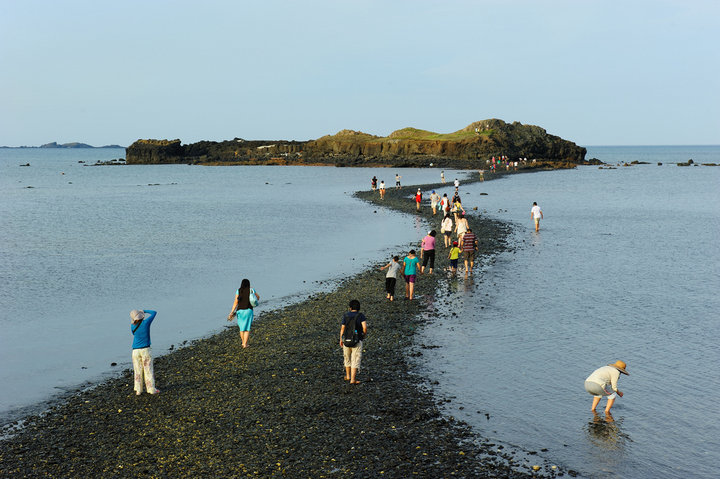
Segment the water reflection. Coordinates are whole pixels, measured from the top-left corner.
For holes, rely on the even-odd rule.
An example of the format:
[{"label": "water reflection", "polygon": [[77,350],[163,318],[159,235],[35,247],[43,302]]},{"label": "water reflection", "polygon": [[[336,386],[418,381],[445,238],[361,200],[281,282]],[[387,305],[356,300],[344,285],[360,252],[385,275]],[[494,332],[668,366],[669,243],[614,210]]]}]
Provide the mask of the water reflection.
[{"label": "water reflection", "polygon": [[613,458],[619,452],[624,452],[627,442],[632,442],[628,434],[622,431],[622,419],[616,421],[611,413],[605,413],[604,417],[594,411],[593,419],[585,427],[585,432],[590,443],[597,448],[598,452],[613,452]]}]

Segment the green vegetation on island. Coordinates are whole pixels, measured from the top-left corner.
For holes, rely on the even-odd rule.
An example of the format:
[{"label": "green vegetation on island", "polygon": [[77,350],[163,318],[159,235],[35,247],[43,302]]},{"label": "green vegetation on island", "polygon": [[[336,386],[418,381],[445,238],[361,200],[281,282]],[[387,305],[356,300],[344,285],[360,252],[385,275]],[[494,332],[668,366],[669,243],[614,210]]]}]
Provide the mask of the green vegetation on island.
[{"label": "green vegetation on island", "polygon": [[438,167],[464,169],[483,168],[491,158],[504,156],[513,161],[523,158],[538,160],[532,167],[566,168],[585,163],[586,149],[572,142],[550,134],[541,127],[492,119],[473,123],[458,131],[442,134],[415,128],[403,128],[383,137],[346,129],[311,141],[265,140],[245,140],[240,138],[219,142],[205,141],[184,145],[178,140],[138,140],[126,149],[127,164],[182,163],[212,165],[229,165],[233,164],[368,166],[409,167],[425,167],[431,164]]}]

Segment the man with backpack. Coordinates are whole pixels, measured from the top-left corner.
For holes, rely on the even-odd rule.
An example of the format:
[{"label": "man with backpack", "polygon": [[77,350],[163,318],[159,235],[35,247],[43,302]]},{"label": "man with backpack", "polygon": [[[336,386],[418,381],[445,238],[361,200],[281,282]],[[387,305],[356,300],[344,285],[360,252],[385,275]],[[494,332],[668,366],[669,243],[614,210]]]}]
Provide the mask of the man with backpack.
[{"label": "man with backpack", "polygon": [[350,311],[344,314],[341,325],[340,334],[340,345],[343,349],[345,373],[345,380],[350,382],[350,384],[358,384],[361,383],[355,379],[359,368],[362,356],[362,342],[367,334],[367,325],[365,316],[359,312],[360,304],[358,300],[351,300],[349,304]]}]

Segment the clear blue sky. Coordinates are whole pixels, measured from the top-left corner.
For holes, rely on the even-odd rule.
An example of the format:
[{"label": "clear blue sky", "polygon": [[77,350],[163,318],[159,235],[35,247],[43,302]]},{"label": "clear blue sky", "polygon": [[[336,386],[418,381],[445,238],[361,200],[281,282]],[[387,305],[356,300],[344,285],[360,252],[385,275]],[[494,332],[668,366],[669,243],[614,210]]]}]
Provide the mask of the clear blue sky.
[{"label": "clear blue sky", "polygon": [[444,133],[455,131],[474,121],[493,118],[542,126],[549,132],[583,145],[720,144],[720,0],[645,0],[625,2],[579,0],[373,1],[235,1],[208,0],[198,1],[0,0],[0,146],[40,145],[49,141],[128,145],[139,138],[179,138],[184,142],[232,139],[312,139],[348,128],[382,136],[408,126]]}]

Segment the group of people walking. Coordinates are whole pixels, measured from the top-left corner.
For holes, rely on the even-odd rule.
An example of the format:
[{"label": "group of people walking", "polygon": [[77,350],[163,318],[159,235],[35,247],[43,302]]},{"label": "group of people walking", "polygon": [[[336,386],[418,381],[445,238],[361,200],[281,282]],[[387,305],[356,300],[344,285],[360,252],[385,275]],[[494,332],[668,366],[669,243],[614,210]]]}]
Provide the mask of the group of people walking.
[{"label": "group of people walking", "polygon": [[[457,274],[459,260],[462,254],[465,270],[465,277],[471,276],[478,247],[478,239],[471,229],[458,192],[459,183],[456,179],[454,196],[450,201],[445,193],[441,198],[433,189],[429,198],[434,216],[439,210],[443,217],[440,224],[440,231],[443,236],[443,246],[447,249],[451,274]],[[394,301],[397,281],[401,274],[405,282],[405,300],[414,300],[417,277],[423,274],[433,274],[437,249],[436,232],[433,228],[420,242],[420,258],[412,248],[400,263],[400,256],[393,256],[389,263],[381,267],[381,271],[386,270],[385,293],[388,301]],[[130,312],[133,341],[132,359],[134,372],[134,390],[138,396],[144,391],[153,395],[161,392],[156,388],[151,351],[150,328],[157,314],[154,310],[136,310]],[[362,356],[363,342],[368,333],[366,317],[360,311],[360,302],[354,298],[349,304],[349,311],[343,315],[340,327],[340,345],[343,351],[344,379],[354,385],[360,383],[357,378]],[[618,361],[593,371],[585,382],[585,390],[594,397],[591,408],[594,413],[601,399],[607,397],[605,412],[608,417],[616,397],[624,396],[617,386],[620,374],[628,375],[626,362]],[[242,348],[249,348],[249,335],[254,316],[254,307],[258,305],[260,297],[252,287],[248,279],[243,279],[240,286],[236,291],[232,308],[227,321],[237,320]],[[535,201],[530,214],[535,224],[535,232],[539,231],[539,221],[545,217]],[[423,193],[419,187],[415,195],[416,207],[420,211]],[[380,195],[384,198],[385,184],[381,181],[379,185]],[[377,178],[373,177],[371,183],[374,191],[378,188]],[[400,188],[400,177],[396,174],[396,187]]]}]

